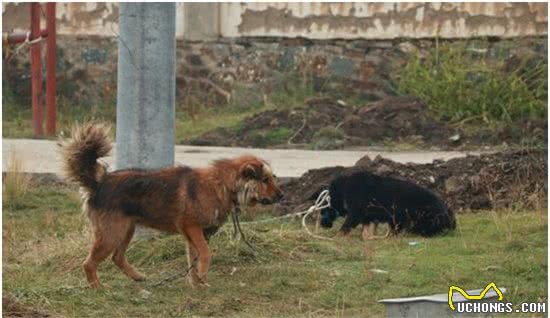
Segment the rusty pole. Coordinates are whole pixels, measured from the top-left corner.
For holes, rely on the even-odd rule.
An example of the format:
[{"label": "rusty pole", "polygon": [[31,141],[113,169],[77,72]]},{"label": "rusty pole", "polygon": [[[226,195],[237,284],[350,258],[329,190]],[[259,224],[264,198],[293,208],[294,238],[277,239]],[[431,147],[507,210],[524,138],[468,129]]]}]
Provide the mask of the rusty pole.
[{"label": "rusty pole", "polygon": [[46,4],[47,35],[46,77],[46,130],[48,135],[54,135],[56,131],[56,19],[55,13],[56,9],[56,3],[50,2]]},{"label": "rusty pole", "polygon": [[[31,62],[32,84],[32,109],[33,131],[34,137],[39,137],[43,135],[42,118],[42,108],[41,101],[42,93],[41,95],[42,86],[41,65],[40,40],[35,43],[31,44]],[[41,8],[39,3],[30,3],[31,29],[31,33],[30,40],[33,41],[41,36],[40,21]]]}]

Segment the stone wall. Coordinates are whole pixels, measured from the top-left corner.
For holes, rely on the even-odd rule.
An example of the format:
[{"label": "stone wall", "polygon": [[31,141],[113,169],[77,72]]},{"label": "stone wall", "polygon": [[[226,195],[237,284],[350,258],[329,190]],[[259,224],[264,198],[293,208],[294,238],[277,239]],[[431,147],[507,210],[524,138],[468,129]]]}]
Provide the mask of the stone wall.
[{"label": "stone wall", "polygon": [[[394,93],[394,86],[391,79],[399,68],[407,61],[409,54],[425,55],[436,46],[436,40],[423,39],[419,40],[404,39],[392,40],[317,40],[282,38],[238,38],[197,42],[180,40],[177,44],[177,81],[178,103],[196,103],[209,106],[222,105],[230,101],[240,104],[249,104],[263,101],[264,96],[305,82],[315,90],[329,92],[337,97],[355,94],[366,100],[375,100]],[[75,103],[90,104],[113,102],[116,97],[117,38],[60,36],[58,51],[58,95]],[[467,50],[491,59],[504,61],[514,56],[547,58],[547,39],[539,37],[516,39],[464,40]],[[30,96],[30,68],[28,51],[23,50],[18,54],[4,60],[4,74],[10,87],[20,96]],[[192,100],[184,99],[192,96]]]}]

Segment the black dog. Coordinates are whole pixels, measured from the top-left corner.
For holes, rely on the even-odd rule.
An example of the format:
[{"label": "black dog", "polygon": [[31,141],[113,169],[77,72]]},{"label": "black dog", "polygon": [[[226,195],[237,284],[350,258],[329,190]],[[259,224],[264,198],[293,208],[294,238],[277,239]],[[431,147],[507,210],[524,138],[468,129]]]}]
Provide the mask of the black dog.
[{"label": "black dog", "polygon": [[346,235],[350,230],[360,224],[367,225],[373,223],[388,223],[392,232],[397,233],[403,230],[424,236],[432,236],[455,228],[456,224],[454,214],[438,196],[429,190],[410,182],[388,177],[379,176],[363,170],[343,174],[332,180],[329,189],[331,206],[322,210],[321,215],[321,226],[331,228],[334,220],[341,216],[346,218],[341,230]]}]

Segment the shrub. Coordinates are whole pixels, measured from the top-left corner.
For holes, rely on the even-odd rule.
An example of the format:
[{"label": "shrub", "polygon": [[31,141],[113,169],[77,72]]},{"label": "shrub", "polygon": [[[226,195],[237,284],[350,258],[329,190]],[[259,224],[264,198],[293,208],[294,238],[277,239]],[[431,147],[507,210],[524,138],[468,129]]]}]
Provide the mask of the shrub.
[{"label": "shrub", "polygon": [[397,80],[398,92],[402,94],[408,94],[416,96],[424,100],[429,106],[434,111],[444,119],[457,120],[481,119],[486,122],[495,121],[509,121],[521,118],[546,118],[547,110],[546,98],[547,94],[547,60],[530,63],[526,60],[519,63],[515,68],[506,70],[501,63],[490,62],[482,57],[478,58],[471,55],[463,45],[457,45],[445,44],[431,51],[426,58],[422,58],[417,55],[411,55],[406,65],[399,74]]}]

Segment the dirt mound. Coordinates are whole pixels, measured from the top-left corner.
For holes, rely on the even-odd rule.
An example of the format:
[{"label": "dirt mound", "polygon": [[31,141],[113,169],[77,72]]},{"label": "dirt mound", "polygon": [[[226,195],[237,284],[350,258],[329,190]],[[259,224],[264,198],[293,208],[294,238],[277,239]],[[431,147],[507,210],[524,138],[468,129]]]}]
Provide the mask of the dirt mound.
[{"label": "dirt mound", "polygon": [[450,143],[449,139],[455,132],[436,119],[434,115],[430,112],[427,105],[418,99],[413,97],[390,97],[357,109],[353,115],[348,116],[341,126],[347,135],[354,137],[356,141],[365,140],[378,141],[391,140],[395,141],[406,140],[416,140],[422,142],[438,145],[447,145]]},{"label": "dirt mound", "polygon": [[316,98],[307,100],[305,107],[288,110],[273,110],[260,113],[249,118],[237,129],[217,129],[186,142],[195,145],[210,145],[268,147],[273,146],[287,146],[311,144],[315,149],[332,149],[348,146],[366,146],[378,144],[390,141],[399,141],[421,143],[428,143],[442,147],[451,147],[453,142],[448,139],[455,134],[454,130],[447,128],[445,124],[437,120],[429,110],[426,104],[414,97],[389,97],[362,107],[347,106],[341,101],[337,101],[327,98]]},{"label": "dirt mound", "polygon": [[343,120],[349,109],[341,104],[330,99],[320,98],[322,99],[311,99],[306,102],[306,107],[289,110],[271,110],[260,113],[246,119],[238,130],[232,130],[223,128],[214,130],[194,139],[190,140],[189,143],[195,145],[210,145],[266,147],[271,146],[302,144],[310,143],[315,133],[325,127],[332,125],[336,125]]},{"label": "dirt mound", "polygon": [[356,107],[328,98],[313,98],[306,101],[305,106],[292,109],[264,111],[246,119],[235,129],[218,128],[193,139],[181,141],[185,144],[211,146],[267,147],[292,148],[337,149],[347,147],[384,146],[405,146],[424,149],[468,149],[499,145],[543,145],[547,143],[547,120],[528,118],[511,122],[503,122],[487,124],[458,123],[454,126],[447,122],[438,119],[420,99],[408,96],[388,97],[364,106]]},{"label": "dirt mound", "polygon": [[320,191],[326,189],[331,179],[344,171],[360,170],[364,169],[383,176],[390,176],[409,180],[426,187],[441,195],[454,211],[488,209],[517,206],[528,208],[540,208],[547,205],[547,150],[531,150],[526,151],[503,152],[478,156],[470,156],[450,160],[445,162],[437,161],[430,164],[402,164],[378,157],[372,160],[367,155],[359,160],[354,167],[332,167],[309,171],[299,178],[291,181],[283,186],[285,196],[277,209],[277,214],[284,214],[305,209],[310,206]]}]

